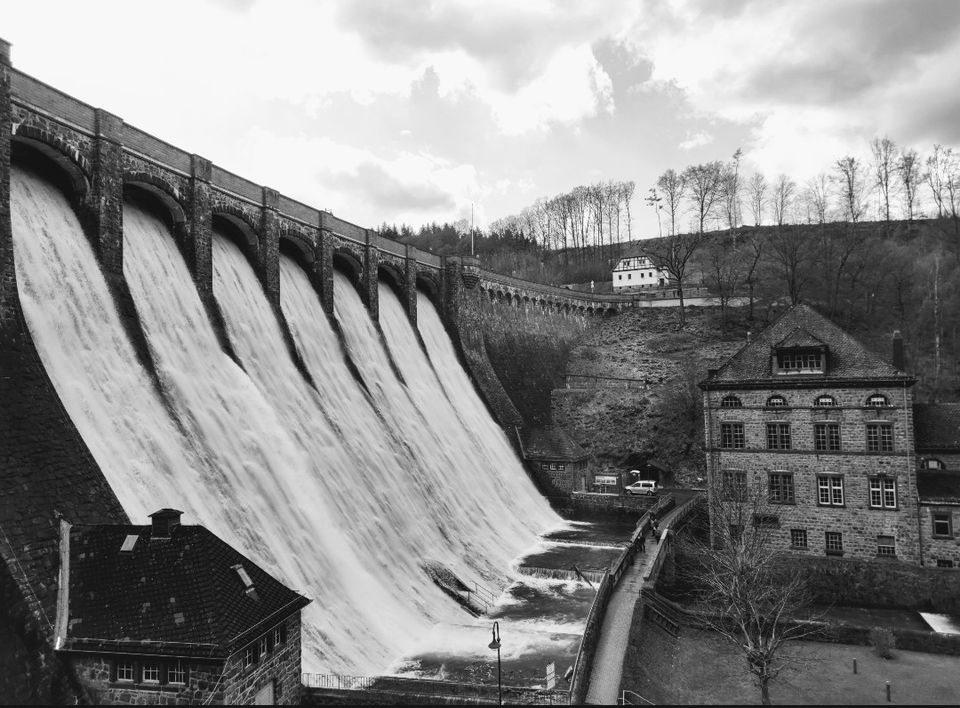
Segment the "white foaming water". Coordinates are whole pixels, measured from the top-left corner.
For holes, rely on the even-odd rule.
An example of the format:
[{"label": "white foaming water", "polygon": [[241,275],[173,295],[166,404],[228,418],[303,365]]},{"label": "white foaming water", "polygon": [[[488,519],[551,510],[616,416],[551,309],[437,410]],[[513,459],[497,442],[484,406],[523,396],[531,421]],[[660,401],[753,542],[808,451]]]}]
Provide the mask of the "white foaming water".
[{"label": "white foaming water", "polygon": [[[420,565],[440,561],[464,579],[503,587],[510,579],[511,561],[534,542],[536,533],[560,521],[537,495],[516,461],[517,476],[495,468],[463,426],[449,425],[429,411],[431,395],[456,417],[442,392],[417,396],[417,405],[391,368],[378,333],[349,282],[337,275],[337,312],[369,394],[350,377],[340,347],[301,268],[282,259],[283,307],[300,351],[317,385],[309,386],[292,363],[277,322],[251,268],[238,249],[223,236],[214,237],[214,289],[243,370],[222,352],[171,235],[159,219],[135,206],[125,206],[125,272],[165,395],[160,398],[130,345],[92,251],[63,194],[37,176],[14,169],[12,183],[16,266],[24,311],[47,370],[68,411],[134,524],[146,522],[146,514],[166,505],[185,510],[184,523],[202,523],[293,588],[314,599],[304,612],[304,671],[378,672],[438,622],[448,626],[467,617],[429,581]],[[402,312],[400,321],[420,368],[431,369]]]},{"label": "white foaming water", "polygon": [[[65,407],[123,507],[134,523],[147,523],[147,514],[159,509],[180,484],[190,488],[197,483],[198,460],[171,421],[128,340],[94,254],[66,197],[55,187],[29,171],[14,167],[11,171],[11,211],[18,290],[24,314],[43,363]],[[195,514],[194,497],[177,501],[177,508]]]}]

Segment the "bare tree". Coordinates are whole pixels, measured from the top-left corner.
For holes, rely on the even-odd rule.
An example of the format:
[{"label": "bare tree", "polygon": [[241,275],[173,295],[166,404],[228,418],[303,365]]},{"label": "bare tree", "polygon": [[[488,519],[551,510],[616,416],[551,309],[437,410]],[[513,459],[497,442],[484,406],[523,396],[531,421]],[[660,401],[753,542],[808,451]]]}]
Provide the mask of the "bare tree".
[{"label": "bare tree", "polygon": [[937,217],[942,218],[945,214],[944,201],[946,189],[945,185],[948,180],[948,163],[952,152],[951,148],[943,148],[940,144],[935,144],[931,155],[927,157],[926,162],[927,169],[923,176],[929,186],[937,208]]},{"label": "bare tree", "polygon": [[913,221],[918,204],[917,198],[918,194],[918,188],[922,181],[921,165],[919,155],[915,149],[903,149],[896,163],[896,170],[901,182],[904,204],[904,212],[908,221]]},{"label": "bare tree", "polygon": [[636,185],[632,179],[623,183],[622,184],[624,204],[625,203],[627,227],[627,242],[632,241],[632,218],[631,205],[635,191]]},{"label": "bare tree", "polygon": [[893,189],[893,180],[896,175],[897,148],[895,143],[887,136],[874,137],[870,144],[874,162],[874,175],[880,198],[881,216],[884,221],[890,222],[890,209],[891,193]]},{"label": "bare tree", "polygon": [[852,223],[856,223],[860,221],[868,206],[863,196],[865,188],[862,164],[857,158],[850,156],[845,156],[835,163],[836,180],[839,186],[844,219]]},{"label": "bare tree", "polygon": [[751,211],[754,218],[754,223],[757,227],[762,223],[763,217],[764,207],[766,203],[766,194],[768,187],[765,177],[760,173],[755,173],[751,177],[748,183],[748,187]]},{"label": "bare tree", "polygon": [[796,190],[796,183],[784,174],[780,174],[775,182],[773,190],[772,202],[774,214],[774,220],[778,227],[782,227],[793,204],[794,195]]},{"label": "bare tree", "polygon": [[693,233],[676,234],[660,239],[644,248],[657,266],[667,271],[668,275],[675,280],[679,298],[680,327],[685,327],[685,314],[683,286],[688,263],[703,241],[702,233]]},{"label": "bare tree", "polygon": [[742,253],[743,247],[735,244],[733,237],[727,238],[722,238],[718,236],[710,241],[706,248],[707,281],[712,291],[716,292],[720,302],[721,312],[721,324],[725,327],[727,323],[727,310],[730,299],[735,295],[744,278],[744,268],[746,264]]},{"label": "bare tree", "polygon": [[734,473],[727,473],[723,478],[710,480],[711,545],[689,545],[691,556],[694,560],[691,579],[700,590],[700,600],[706,610],[704,621],[707,626],[743,653],[747,671],[752,674],[760,690],[762,704],[770,705],[770,684],[788,664],[798,660],[784,651],[788,643],[812,635],[817,625],[798,619],[809,612],[812,597],[805,574],[785,572],[782,561],[782,529],[789,507],[773,501],[782,497],[784,490],[771,488],[757,477],[748,487],[745,476],[737,480]]},{"label": "bare tree", "polygon": [[670,219],[670,236],[676,235],[676,221],[686,189],[686,178],[685,173],[678,173],[670,168],[658,178],[656,186],[659,190],[664,200],[664,204]]},{"label": "bare tree", "polygon": [[827,214],[829,207],[829,177],[824,173],[820,173],[808,181],[807,186],[807,191],[811,206],[818,223],[822,225],[826,222]]},{"label": "bare tree", "polygon": [[655,187],[649,189],[649,193],[644,202],[649,206],[654,209],[657,217],[659,237],[663,237],[661,218],[660,213],[663,207],[661,206],[662,198],[658,194]]},{"label": "bare tree", "polygon": [[691,202],[698,225],[698,231],[702,235],[704,231],[704,223],[714,210],[721,195],[721,189],[724,167],[722,163],[717,161],[687,167],[683,172],[687,185],[687,197]]},{"label": "bare tree", "polygon": [[810,243],[800,228],[778,227],[777,231],[770,239],[768,253],[776,268],[780,270],[781,282],[785,284],[792,306],[800,302],[804,289],[809,279],[809,274],[807,266],[811,252]]}]

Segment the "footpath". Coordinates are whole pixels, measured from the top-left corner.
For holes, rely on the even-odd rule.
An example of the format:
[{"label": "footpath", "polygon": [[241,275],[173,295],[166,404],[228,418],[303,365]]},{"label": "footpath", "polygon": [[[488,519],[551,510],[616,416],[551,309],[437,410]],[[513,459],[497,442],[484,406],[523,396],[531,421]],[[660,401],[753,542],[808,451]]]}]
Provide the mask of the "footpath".
[{"label": "footpath", "polygon": [[[628,646],[630,628],[645,576],[653,565],[658,545],[648,533],[645,551],[638,553],[633,562],[620,581],[610,598],[601,627],[599,642],[591,670],[590,683],[585,703],[596,705],[616,705],[620,696],[623,663]],[[676,507],[660,519],[661,534],[679,511]]]}]

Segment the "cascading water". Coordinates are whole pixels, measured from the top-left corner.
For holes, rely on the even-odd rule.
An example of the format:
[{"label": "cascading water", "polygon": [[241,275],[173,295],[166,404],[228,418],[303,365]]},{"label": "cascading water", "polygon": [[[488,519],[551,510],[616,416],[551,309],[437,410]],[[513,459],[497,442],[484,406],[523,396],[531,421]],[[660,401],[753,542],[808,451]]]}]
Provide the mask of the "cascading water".
[{"label": "cascading water", "polygon": [[304,671],[377,672],[409,648],[410,638],[439,622],[462,622],[463,612],[431,582],[422,565],[437,562],[466,579],[504,586],[512,560],[533,542],[536,533],[560,522],[529,483],[496,426],[465,412],[480,401],[461,402],[462,391],[414,385],[417,369],[434,374],[402,312],[380,315],[393,340],[391,351],[409,386],[397,379],[378,332],[348,280],[336,275],[336,314],[364,387],[351,377],[336,333],[328,324],[303,270],[285,256],[281,261],[282,309],[316,386],[310,386],[293,364],[274,313],[241,251],[222,235],[214,235],[214,290],[242,369],[222,352],[173,238],[161,220],[132,203],[124,206],[125,272],[161,383],[159,395],[130,345],[92,251],[63,194],[42,179],[17,167],[11,175],[16,266],[23,309],[47,370],[68,411],[134,524],[162,505],[185,510],[185,523],[202,523],[313,601],[304,612]]}]

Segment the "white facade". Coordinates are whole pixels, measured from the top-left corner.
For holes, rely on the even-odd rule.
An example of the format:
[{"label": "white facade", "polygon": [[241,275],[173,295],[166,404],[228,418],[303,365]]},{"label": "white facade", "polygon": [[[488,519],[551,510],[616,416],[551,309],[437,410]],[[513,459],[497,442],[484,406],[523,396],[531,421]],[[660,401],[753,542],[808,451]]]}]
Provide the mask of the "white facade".
[{"label": "white facade", "polygon": [[645,289],[665,287],[669,285],[669,277],[667,271],[654,265],[649,257],[640,255],[621,258],[613,270],[612,277],[614,291],[625,289]]}]

